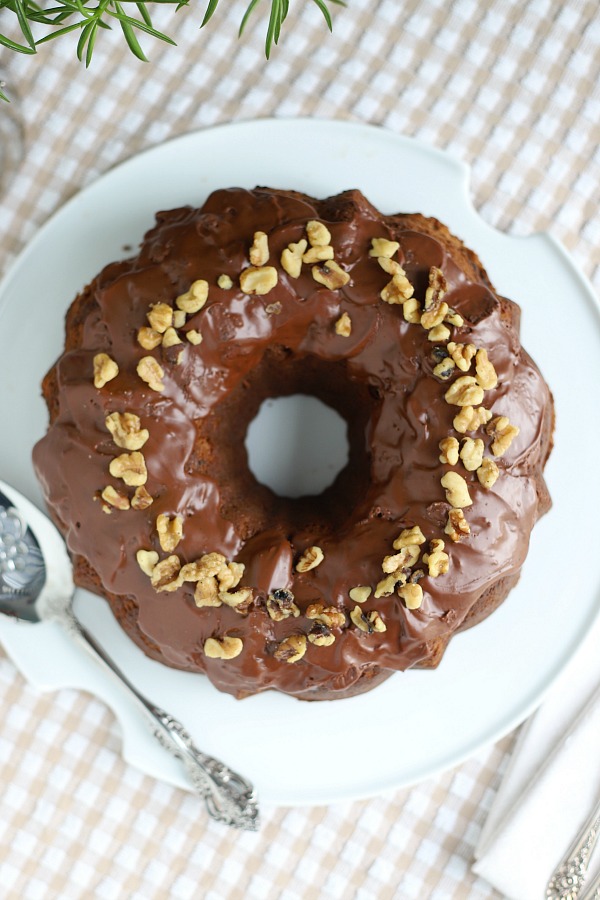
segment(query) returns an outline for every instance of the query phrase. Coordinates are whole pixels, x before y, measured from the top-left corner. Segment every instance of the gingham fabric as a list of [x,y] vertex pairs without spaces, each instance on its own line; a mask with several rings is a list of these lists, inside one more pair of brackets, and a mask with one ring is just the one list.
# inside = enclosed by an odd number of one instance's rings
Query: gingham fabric
[[[294,0],[282,40],[268,64],[263,57],[264,16],[258,15],[240,44],[235,36],[246,2],[221,2],[212,24],[203,32],[197,31],[205,3],[175,13],[161,8],[155,23],[175,37],[177,48],[145,40],[150,65],[131,58],[119,33],[101,33],[89,72],[75,60],[75,37],[44,46],[35,59],[0,50],[0,68],[13,101],[0,130],[21,128],[25,155],[16,173],[9,176],[4,160],[0,223],[0,270],[4,269],[54,209],[117,162],[175,135],[232,120],[294,115],[350,119],[377,124],[444,148],[471,165],[473,201],[485,219],[500,229],[522,233],[544,229],[563,241],[580,267],[600,287],[600,11],[596,0],[349,0],[349,8],[334,10],[334,35],[327,34],[315,4]],[[265,810],[260,834],[234,833],[208,820],[196,797],[145,776],[121,761],[118,725],[100,701],[72,690],[42,696],[30,688],[8,660],[0,654],[0,897],[23,900],[220,898],[361,898],[437,899],[501,897],[469,871],[472,852],[508,758],[514,734],[483,750],[459,768],[414,787],[367,801],[316,808]],[[3,29],[10,14],[0,12]]]

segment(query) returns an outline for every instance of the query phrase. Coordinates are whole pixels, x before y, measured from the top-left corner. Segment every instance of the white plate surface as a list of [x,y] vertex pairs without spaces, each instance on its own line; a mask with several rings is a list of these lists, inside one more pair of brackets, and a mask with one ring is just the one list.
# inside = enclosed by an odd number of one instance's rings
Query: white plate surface
[[[231,125],[188,135],[128,160],[76,196],[39,231],[0,286],[0,325],[3,341],[0,399],[0,476],[41,506],[41,496],[29,461],[33,444],[45,431],[47,417],[39,382],[62,348],[64,312],[77,292],[105,263],[129,255],[153,222],[154,211],[189,203],[201,204],[212,189],[229,186],[294,188],[319,197],[357,186],[385,213],[417,210],[438,217],[479,254],[498,290],[521,304],[523,343],[540,366],[555,395],[557,414],[556,445],[546,472],[555,507],[536,527],[521,582],[498,611],[476,628],[455,638],[438,670],[398,674],[367,695],[332,703],[304,703],[273,692],[239,702],[216,691],[204,677],[171,670],[146,658],[122,633],[102,600],[80,590],[75,604],[79,614],[138,686],[184,722],[198,744],[253,779],[265,804],[318,804],[367,796],[423,779],[458,763],[515,727],[534,710],[577,648],[599,609],[600,583],[596,546],[600,488],[595,460],[600,444],[597,361],[600,357],[600,322],[594,292],[561,248],[545,234],[516,239],[497,232],[478,216],[470,202],[468,169],[440,151],[383,130],[355,124],[317,120],[268,120]],[[185,777],[150,737],[127,702],[111,684],[52,627],[27,625],[0,618],[0,641],[27,678],[42,690],[73,686],[93,692],[113,708],[122,728],[124,758],[145,772],[187,788]]]

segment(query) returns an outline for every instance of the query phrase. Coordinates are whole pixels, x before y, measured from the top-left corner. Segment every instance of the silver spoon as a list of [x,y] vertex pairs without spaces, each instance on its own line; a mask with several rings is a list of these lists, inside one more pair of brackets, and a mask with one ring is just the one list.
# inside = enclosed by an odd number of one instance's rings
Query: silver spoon
[[72,569],[63,540],[50,521],[14,489],[0,481],[0,612],[30,623],[53,621],[60,623],[71,639],[81,646],[129,695],[150,726],[152,733],[163,747],[183,763],[196,791],[205,799],[210,817],[231,826],[253,831],[259,828],[259,813],[256,795],[252,784],[223,763],[197,749],[180,722],[144,697],[131,683],[85,627],[78,622],[72,610],[73,591]]
[[[563,858],[551,876],[546,892],[547,900],[575,900],[581,893],[585,886],[585,880],[591,857],[600,834],[600,798]],[[583,900],[591,899],[600,900],[600,875],[588,889]]]

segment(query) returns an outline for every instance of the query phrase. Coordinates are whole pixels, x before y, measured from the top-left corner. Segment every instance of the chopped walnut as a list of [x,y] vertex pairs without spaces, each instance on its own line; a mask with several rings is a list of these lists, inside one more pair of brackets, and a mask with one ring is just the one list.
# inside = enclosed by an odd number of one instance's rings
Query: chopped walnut
[[372,592],[371,586],[356,586],[349,591],[349,597],[356,603],[363,603],[367,601]]
[[385,256],[380,256],[377,261],[379,265],[383,270],[383,271],[392,276],[397,275],[405,275],[404,270],[398,261],[397,261]]
[[324,622],[315,621],[308,635],[308,641],[317,646],[329,646],[335,642],[335,636]]
[[265,266],[269,258],[269,246],[267,234],[261,231],[254,232],[253,243],[249,251],[249,260],[252,266],[257,267]]
[[130,502],[128,496],[118,491],[112,486],[109,485],[103,489],[101,496],[103,500],[111,506],[119,510],[128,510],[130,507]]
[[393,548],[399,550],[406,547],[425,543],[426,539],[419,526],[413,526],[412,528],[403,530],[393,543]]
[[502,457],[521,430],[516,426],[511,425],[507,416],[498,416],[491,420],[486,428],[487,433],[491,435],[493,439],[491,446],[492,453],[497,457]]
[[145,349],[150,350],[154,349],[162,343],[163,335],[159,332],[148,326],[143,326],[138,330],[137,337],[138,343]]
[[382,564],[382,571],[387,574],[392,574],[404,569],[409,568],[417,562],[420,554],[419,546],[415,543],[410,545],[404,546],[397,554],[384,557]]
[[301,273],[303,257],[308,245],[306,240],[303,239],[296,243],[290,243],[287,248],[282,251],[281,258],[281,263],[282,267],[290,277],[298,278]]
[[493,364],[489,361],[486,349],[479,349],[476,354],[476,376],[478,382],[484,390],[490,390],[496,387],[498,382],[497,374]]
[[477,472],[477,476],[479,481],[483,487],[489,489],[494,485],[499,476],[499,469],[496,463],[492,460],[488,458],[484,458]]
[[164,376],[164,370],[154,357],[146,356],[141,359],[138,363],[136,370],[140,378],[149,385],[152,390],[159,392],[164,391],[164,386],[162,379]]
[[345,626],[346,622],[345,613],[333,606],[325,607],[320,603],[313,603],[307,608],[306,613],[307,618],[322,622],[330,628],[341,628]]
[[440,304],[447,291],[447,282],[442,272],[438,267],[432,266],[429,272],[429,284],[425,296],[424,306],[426,311],[437,308]]
[[440,441],[438,445],[441,452],[439,456],[440,462],[444,464],[455,465],[458,463],[459,455],[459,441],[454,437],[447,437]]
[[466,373],[470,368],[472,360],[476,353],[476,347],[472,344],[467,344],[448,342],[447,349],[449,354],[459,369]]
[[217,283],[218,287],[224,290],[230,290],[233,286],[233,281],[229,275],[225,274],[221,274],[217,279]]
[[290,591],[286,589],[277,589],[269,593],[266,604],[268,613],[271,619],[275,621],[281,621],[290,617],[298,617],[301,613],[294,601],[294,594]]
[[185,311],[178,309],[173,311],[173,327],[178,329],[183,328],[186,322],[187,317]]
[[157,563],[152,570],[151,579],[152,585],[156,591],[172,592],[180,587],[183,583],[180,572],[181,564],[179,559],[176,555],[172,555]]
[[448,312],[445,317],[444,321],[447,323],[456,327],[461,327],[464,325],[464,321],[463,317],[454,310],[449,308]]
[[375,632],[385,632],[387,629],[378,611],[364,612],[358,604],[350,613],[350,618],[354,625],[360,630],[365,633],[371,634]]
[[136,552],[136,558],[139,566],[143,573],[150,577],[151,577],[153,571],[159,560],[159,554],[155,551],[150,551],[141,549]]
[[127,412],[124,413],[114,412],[108,415],[105,419],[105,425],[112,435],[114,443],[119,447],[129,450],[140,450],[148,440],[149,436],[148,430],[141,428],[141,420],[136,414]]
[[276,269],[271,266],[264,266],[262,267],[250,267],[245,269],[240,276],[240,286],[243,292],[249,295],[266,295],[278,284],[278,274]]
[[162,346],[166,348],[174,346],[182,343],[182,342],[174,327],[168,327],[163,336],[162,342]]
[[335,333],[341,336],[347,337],[351,335],[352,328],[352,324],[351,319],[347,312],[343,312],[339,319],[335,323]]
[[445,399],[448,404],[459,406],[472,406],[480,403],[483,399],[484,393],[483,389],[477,382],[473,376],[460,376],[449,387],[445,394]]
[[196,586],[194,594],[194,599],[195,603],[198,608],[211,607],[219,607],[223,604],[219,597],[219,593],[217,581],[215,577],[204,575],[200,575],[196,580]]
[[374,598],[377,599],[391,595],[394,591],[397,585],[406,583],[407,577],[402,573],[397,571],[388,575],[377,584],[374,594]]
[[243,649],[243,641],[236,637],[226,636],[222,638],[208,638],[204,644],[204,653],[208,658],[229,660],[238,657]]
[[236,592],[228,591],[220,591],[217,598],[240,614],[246,614],[252,604],[253,598],[253,592],[252,588],[241,588]]
[[473,408],[473,406],[467,405],[461,409],[453,421],[453,426],[456,431],[462,434],[469,432],[476,431],[479,427],[487,422],[492,418],[492,412],[484,407]]
[[447,502],[453,507],[458,508],[464,508],[472,505],[467,484],[464,478],[456,472],[450,471],[445,473],[441,479],[442,487],[445,489]]
[[243,576],[245,569],[245,565],[237,562],[230,562],[221,567],[217,574],[217,577],[221,591],[229,591],[233,588],[237,587]]
[[198,279],[192,283],[188,291],[178,296],[175,301],[176,307],[189,315],[193,315],[203,308],[208,298],[209,288],[208,282],[202,279]]
[[110,474],[116,478],[120,478],[129,486],[135,486],[144,485],[147,480],[147,471],[144,455],[137,450],[129,454],[127,453],[122,454],[110,461],[109,470]]
[[403,316],[406,321],[411,324],[419,324],[421,320],[421,308],[417,298],[412,298],[404,301],[402,305],[403,307]]
[[149,507],[153,502],[153,498],[149,493],[145,487],[142,485],[137,487],[132,498],[131,503],[132,508],[139,510],[143,510]]
[[160,544],[163,551],[170,553],[176,549],[183,536],[183,517],[178,515],[172,518],[165,514],[161,514],[157,516],[156,527]]
[[409,583],[399,587],[397,591],[398,596],[405,602],[407,609],[413,610],[421,607],[423,599],[423,590],[419,584],[413,583]]
[[478,469],[482,462],[484,447],[483,440],[479,439],[465,438],[462,442],[462,446],[460,452],[460,457],[467,471],[474,471]]
[[309,248],[302,256],[302,262],[305,264],[313,264],[334,259],[334,248],[330,245],[326,245],[322,246],[317,246]]
[[402,304],[411,299],[414,293],[414,288],[406,276],[404,269],[398,265],[399,270],[393,276],[391,280],[383,289],[380,294],[381,299],[390,304]]
[[173,308],[169,305],[163,302],[151,305],[150,310],[147,314],[147,318],[149,322],[151,329],[163,335],[168,328],[172,326],[173,318]]
[[465,517],[462,509],[457,508],[449,509],[447,523],[445,527],[445,533],[450,537],[452,541],[457,542],[464,536],[470,534],[470,527]]
[[313,220],[307,223],[306,230],[309,242],[313,247],[329,245],[331,242],[331,234],[328,228],[323,223]]
[[454,360],[450,357],[445,357],[442,361],[435,366],[433,370],[433,375],[443,380],[448,380],[454,373],[455,365]]
[[322,265],[316,265],[312,267],[312,275],[314,280],[332,290],[336,290],[347,284],[350,280],[350,275],[339,266],[334,260],[324,262]]
[[186,337],[189,343],[195,346],[199,345],[203,339],[201,333],[195,329],[191,329],[186,332]]
[[301,556],[296,565],[296,571],[303,573],[308,571],[320,565],[324,558],[324,554],[321,548],[317,546],[313,546],[306,549]]
[[428,331],[428,340],[432,342],[443,342],[448,340],[450,336],[450,330],[444,324],[440,324],[435,326]]
[[369,256],[379,258],[391,258],[395,255],[399,248],[399,243],[385,238],[373,238],[371,242],[371,248],[369,252]]
[[431,546],[431,550],[429,554],[424,554],[423,561],[427,564],[430,577],[435,578],[447,573],[449,569],[449,558],[448,554],[444,552],[444,541],[440,539],[435,539],[430,542]]
[[448,310],[448,306],[445,302],[441,302],[439,306],[430,310],[427,310],[422,313],[420,323],[428,331],[442,324],[445,316]]
[[94,382],[94,386],[99,389],[103,388],[106,384],[117,376],[119,372],[118,364],[105,353],[99,353],[94,356],[93,360]]
[[281,642],[274,652],[274,656],[277,660],[286,662],[291,664],[297,662],[305,655],[307,642],[305,634],[292,634]]

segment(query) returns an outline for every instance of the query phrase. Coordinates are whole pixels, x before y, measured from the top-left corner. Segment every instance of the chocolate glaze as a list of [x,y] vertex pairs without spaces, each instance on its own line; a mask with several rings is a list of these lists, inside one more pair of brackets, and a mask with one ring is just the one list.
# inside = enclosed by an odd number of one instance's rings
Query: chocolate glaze
[[[75,302],[68,313],[66,349],[44,382],[52,420],[47,434],[34,448],[34,464],[52,514],[63,531],[82,583],[90,585],[90,570],[131,636],[155,657],[172,666],[206,673],[218,688],[240,696],[272,687],[307,699],[349,695],[382,679],[368,677],[410,667],[437,664],[451,634],[492,610],[505,596],[525,560],[531,528],[550,503],[541,473],[550,449],[553,414],[550,393],[537,368],[519,345],[519,307],[495,294],[477,258],[437,221],[416,215],[382,216],[355,190],[321,202],[293,192],[231,189],[214,192],[199,211],[190,207],[159,213],[136,258],[106,267]],[[370,394],[359,436],[361,463],[294,525],[292,507],[281,506],[282,516],[265,515],[259,488],[249,478],[247,505],[232,502],[221,470],[202,457],[197,435],[213,433],[213,448],[227,410],[266,360],[267,351],[309,366],[343,373],[347,394]],[[432,344],[422,326],[405,323],[401,308],[381,301],[380,292],[390,278],[368,254],[373,236],[400,241],[398,257],[422,302],[431,265],[441,268],[450,286],[445,300],[466,319],[451,339],[486,348],[498,375],[498,387],[485,393],[484,405],[519,426],[521,432],[498,464],[502,473],[491,490],[482,489],[475,474],[456,467],[468,482],[473,504],[466,512],[472,534],[456,544],[443,534],[446,510],[438,442],[452,432],[456,408],[443,401],[448,385],[433,376]],[[447,575],[422,578],[423,606],[410,612],[397,595],[365,602],[364,611],[379,610],[388,630],[368,635],[349,624],[329,647],[309,645],[303,660],[293,664],[276,660],[272,651],[287,634],[310,631],[311,622],[305,616],[272,622],[263,604],[269,589],[290,588],[301,611],[316,600],[351,611],[350,588],[376,584],[382,577],[381,563],[401,529],[418,524],[427,538],[443,537],[451,561]],[[216,550],[247,565],[241,585],[254,588],[254,604],[245,617],[228,607],[197,609],[191,583],[172,593],[156,593],[134,560],[137,549],[160,549],[154,524],[160,512],[184,517],[184,536],[176,551],[184,563]],[[148,510],[105,513],[96,497],[106,484],[123,485],[108,474],[109,460],[119,453],[104,423],[107,413],[136,412],[151,435],[143,449],[154,503]],[[148,354],[135,340],[151,304],[172,301],[200,277],[210,282],[209,301],[181,330],[198,329],[204,341],[151,352],[165,369],[164,393],[153,392],[136,374],[138,359]],[[331,291],[315,282],[307,265],[298,279],[289,278],[279,263],[282,249],[303,237],[310,218],[326,222],[338,262],[352,277],[342,290]],[[269,233],[270,264],[279,270],[279,284],[265,297],[242,294],[238,282],[256,229]],[[229,661],[206,659],[202,648],[207,637],[226,634],[243,638],[244,650]],[[99,391],[93,385],[93,356],[104,351],[119,363],[119,375]],[[304,574],[296,573],[293,562],[313,543],[324,549],[324,563]],[[351,336],[336,335],[333,325],[344,310],[352,317]],[[229,274],[235,286],[227,291],[215,285],[220,274]],[[329,501],[341,508],[348,497],[344,518],[329,515]],[[344,488],[360,479],[360,467],[368,467],[359,492]],[[487,457],[491,440],[481,428],[476,436],[485,439]]]

